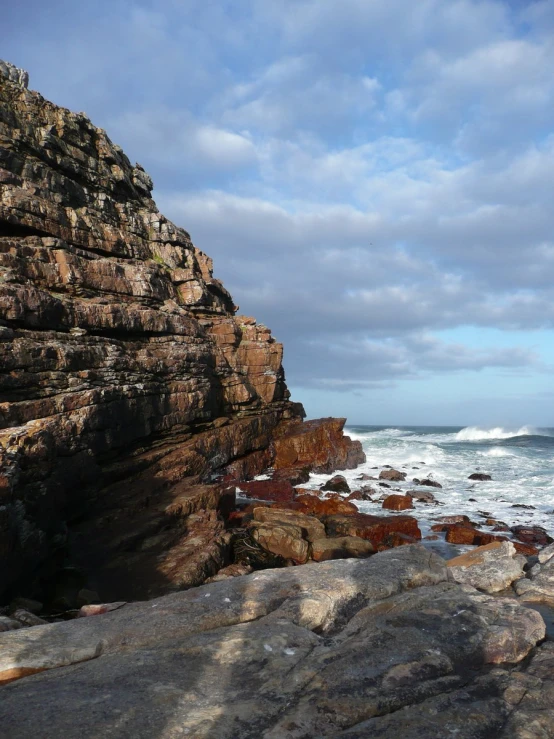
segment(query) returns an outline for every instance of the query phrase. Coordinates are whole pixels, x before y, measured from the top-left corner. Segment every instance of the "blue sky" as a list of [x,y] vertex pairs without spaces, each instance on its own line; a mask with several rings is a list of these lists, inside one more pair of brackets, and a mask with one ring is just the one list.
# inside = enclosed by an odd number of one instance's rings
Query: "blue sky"
[[61,0],[20,0],[3,16],[0,57],[28,70],[31,87],[57,103],[86,113],[152,175],[159,209],[190,232],[196,244],[214,258],[216,276],[223,280],[244,312],[267,324],[285,345],[285,367],[294,398],[304,402],[309,415],[346,415],[352,423],[554,425],[554,177],[554,1],[494,0],[285,0],[98,0],[93,4]]

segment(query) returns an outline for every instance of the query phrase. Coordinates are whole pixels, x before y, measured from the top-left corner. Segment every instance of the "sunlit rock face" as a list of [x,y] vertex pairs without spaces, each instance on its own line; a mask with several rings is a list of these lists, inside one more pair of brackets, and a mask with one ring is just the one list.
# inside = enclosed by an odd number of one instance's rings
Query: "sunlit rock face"
[[289,402],[282,364],[282,346],[253,318],[235,315],[237,309],[223,284],[212,276],[212,260],[194,246],[188,234],[161,215],[151,197],[152,181],[139,164],[132,165],[121,149],[84,115],[58,107],[27,88],[28,74],[2,61],[0,75],[0,593],[55,549],[66,546],[67,522],[79,515],[106,485],[150,474],[153,492],[188,476],[199,482],[229,462],[269,446],[273,430],[283,421],[301,421],[302,407]]

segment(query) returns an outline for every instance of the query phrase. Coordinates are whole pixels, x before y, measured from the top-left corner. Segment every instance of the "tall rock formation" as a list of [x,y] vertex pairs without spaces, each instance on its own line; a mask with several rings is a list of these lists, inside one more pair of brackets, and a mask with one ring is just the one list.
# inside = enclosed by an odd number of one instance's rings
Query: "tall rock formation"
[[151,196],[152,180],[140,165],[132,165],[121,149],[85,116],[60,108],[27,88],[28,74],[4,62],[0,63],[0,593],[67,540],[67,522],[82,514],[101,490],[116,483],[144,481],[145,469],[153,492],[185,478],[198,483],[233,460],[267,448],[278,424],[301,423],[303,408],[290,402],[281,363],[283,347],[254,319],[236,315],[233,300],[220,281],[212,277],[212,261],[192,243],[188,233],[161,216]]

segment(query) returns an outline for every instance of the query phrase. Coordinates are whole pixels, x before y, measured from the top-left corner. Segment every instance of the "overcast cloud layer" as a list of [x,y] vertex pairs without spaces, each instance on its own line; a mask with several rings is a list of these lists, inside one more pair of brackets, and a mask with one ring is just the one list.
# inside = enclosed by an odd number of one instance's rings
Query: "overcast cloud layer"
[[297,399],[305,399],[310,414],[344,414],[357,423],[531,423],[554,426],[551,410],[554,349],[554,3],[499,0],[217,0],[100,0],[93,5],[56,0],[47,3],[22,0],[13,7],[0,33],[1,57],[29,70],[32,87],[61,105],[84,111],[153,176],[160,210],[191,232],[194,242],[214,258],[215,270],[245,312],[268,324],[285,346],[286,375]]

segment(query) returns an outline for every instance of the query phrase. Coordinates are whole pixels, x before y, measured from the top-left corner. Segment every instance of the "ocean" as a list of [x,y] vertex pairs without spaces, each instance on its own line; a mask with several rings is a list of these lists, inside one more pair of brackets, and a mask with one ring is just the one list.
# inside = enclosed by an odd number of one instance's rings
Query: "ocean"
[[[492,531],[483,523],[486,518],[494,518],[511,526],[520,524],[541,526],[554,536],[554,428],[535,428],[528,426],[515,429],[500,428],[407,426],[394,427],[349,425],[345,431],[350,437],[361,441],[367,458],[366,463],[353,470],[339,472],[347,478],[352,491],[369,484],[381,494],[394,492],[378,486],[376,481],[361,482],[356,479],[362,473],[377,477],[386,464],[407,473],[406,482],[389,484],[403,492],[417,488],[412,479],[430,477],[442,485],[442,489],[427,487],[417,489],[434,493],[439,505],[431,505],[415,502],[415,510],[403,512],[418,517],[423,536],[427,535],[437,516],[465,514],[484,531]],[[390,515],[391,511],[382,511],[380,502],[355,501],[361,512]],[[333,475],[311,475],[309,483],[302,486],[316,489]],[[491,475],[492,481],[474,482],[467,478],[474,471]]]

